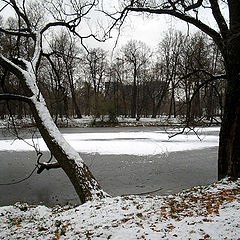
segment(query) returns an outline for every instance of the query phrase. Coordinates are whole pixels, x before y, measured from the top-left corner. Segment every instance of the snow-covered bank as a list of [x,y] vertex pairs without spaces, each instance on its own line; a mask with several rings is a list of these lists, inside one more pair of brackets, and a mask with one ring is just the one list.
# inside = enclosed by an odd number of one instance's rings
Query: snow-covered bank
[[[181,126],[185,124],[185,119],[179,116],[175,117],[171,117],[164,115],[162,115],[155,118],[147,117],[142,117],[137,122],[136,118],[120,117],[117,118],[118,122],[117,125],[121,127],[136,126]],[[91,116],[84,116],[80,119],[72,118],[65,118],[57,120],[57,127],[81,127],[108,126],[115,125],[108,122],[108,116],[104,116],[96,119]],[[14,118],[15,126],[22,128],[27,127],[31,127],[35,125],[34,121],[31,117],[26,117],[22,119]],[[217,117],[211,120],[203,119],[198,123],[206,126],[211,125],[219,125],[221,122],[221,118]],[[0,128],[6,128],[12,125],[12,122],[7,118],[0,120]],[[197,118],[195,122],[198,122]]]
[[151,240],[158,239],[216,239],[214,240],[227,239],[238,240],[240,237],[240,180],[232,182],[225,179],[208,187],[197,187],[176,195],[164,196],[133,196],[110,198],[101,201],[91,202],[75,207],[63,206],[65,207],[48,208],[44,206],[29,206],[26,204],[17,204],[0,208],[0,239],[74,239],[124,239],[147,239]]
[[[76,150],[79,152],[86,153],[113,154],[118,154],[139,155],[141,156],[161,154],[171,152],[192,150],[218,146],[218,137],[219,127],[209,127],[204,128],[195,128],[199,135],[193,134],[184,134],[178,135],[172,138],[168,136],[180,130],[172,129],[170,133],[169,127],[167,132],[163,130],[147,131],[130,131],[132,132],[124,131],[123,127],[117,132],[107,132],[103,133],[101,132],[87,133],[79,133],[63,134],[68,143]],[[26,143],[20,140],[0,140],[0,151],[32,151],[35,149],[31,147],[32,139],[26,139]],[[47,147],[42,138],[34,139],[35,144],[39,147],[41,151],[47,151]]]

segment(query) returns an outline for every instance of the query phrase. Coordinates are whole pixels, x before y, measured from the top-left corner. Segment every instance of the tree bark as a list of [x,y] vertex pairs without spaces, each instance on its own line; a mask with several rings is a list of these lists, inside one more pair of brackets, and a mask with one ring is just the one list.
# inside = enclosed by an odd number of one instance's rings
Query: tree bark
[[134,70],[133,79],[134,77],[133,81],[132,90],[132,96],[131,111],[131,118],[135,118],[137,113],[136,111],[137,109],[137,71],[135,66]]
[[237,44],[236,48],[232,46],[235,52],[232,56],[228,56],[228,60],[226,61],[227,77],[227,86],[225,100],[224,112],[223,119],[221,127],[220,136],[219,148],[218,161],[218,178],[220,179],[225,176],[229,176],[236,180],[240,175],[240,54],[237,58],[237,49],[239,53],[240,53],[240,46]]
[[223,121],[221,126],[219,147],[218,160],[218,178],[220,179],[226,176],[230,176],[234,179],[240,178],[240,117],[240,95],[239,78],[234,81],[229,83],[227,89],[226,100],[224,110],[224,116]]
[[218,175],[219,179],[227,175],[236,180],[240,175],[240,44],[239,46],[240,38],[240,23],[239,25],[240,17],[240,1],[229,1],[230,19],[230,26],[231,32],[225,41],[225,51],[222,52],[225,62],[225,66],[227,77],[227,86],[225,100],[224,112],[223,121],[221,126],[220,137],[219,149],[218,162]]

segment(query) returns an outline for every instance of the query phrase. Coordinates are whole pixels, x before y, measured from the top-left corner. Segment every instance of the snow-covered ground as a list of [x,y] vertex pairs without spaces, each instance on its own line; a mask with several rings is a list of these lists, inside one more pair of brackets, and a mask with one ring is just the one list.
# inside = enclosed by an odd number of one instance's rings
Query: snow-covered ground
[[[195,130],[199,134],[184,134],[178,135],[170,139],[169,136],[177,131],[182,131],[180,129],[169,132],[163,130],[147,131],[138,131],[134,132],[124,131],[124,127],[118,132],[108,132],[104,133],[100,132],[90,133],[79,133],[63,134],[65,138],[71,146],[75,148],[78,152],[87,153],[112,154],[118,154],[141,155],[140,156],[161,154],[171,152],[199,149],[218,146],[218,137],[219,127],[210,127],[206,128],[196,128]],[[25,139],[26,143],[20,140],[0,140],[0,151],[32,151],[35,149],[30,145],[33,143],[31,139]],[[33,140],[42,151],[46,151],[47,147],[42,138],[36,139]]]
[[99,201],[88,202],[82,205],[75,207],[65,206],[61,207],[49,208],[42,206],[32,206],[22,203],[18,203],[13,206],[0,207],[0,239],[8,240],[17,239],[66,239],[71,240],[82,239],[80,240],[89,239],[100,240],[113,239],[117,240],[146,239],[152,240],[157,239],[191,239],[238,240],[240,237],[240,180],[233,182],[226,179],[207,187],[197,187],[187,191],[175,195],[165,196],[133,196],[109,198]]

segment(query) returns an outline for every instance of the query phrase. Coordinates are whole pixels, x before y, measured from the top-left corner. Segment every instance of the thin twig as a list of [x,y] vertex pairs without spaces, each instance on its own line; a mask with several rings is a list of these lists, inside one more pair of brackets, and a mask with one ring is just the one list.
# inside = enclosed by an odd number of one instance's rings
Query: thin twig
[[9,183],[0,183],[0,186],[5,186],[18,184],[24,181],[25,181],[30,178],[35,171],[38,167],[39,166],[35,166],[31,173],[26,177],[18,181]]
[[122,197],[132,195],[145,195],[154,193],[159,191],[163,189],[162,187],[160,188],[152,191],[139,193],[134,193],[121,195]]

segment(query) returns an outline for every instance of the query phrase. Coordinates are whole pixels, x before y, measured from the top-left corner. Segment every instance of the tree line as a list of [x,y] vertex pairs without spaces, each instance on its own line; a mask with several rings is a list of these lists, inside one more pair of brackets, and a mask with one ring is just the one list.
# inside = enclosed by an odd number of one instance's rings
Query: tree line
[[[206,119],[211,120],[221,119],[223,112],[225,85],[225,81],[211,81],[202,88],[201,85],[207,81],[211,76],[222,73],[224,68],[221,54],[215,44],[204,34],[199,32],[189,35],[179,31],[170,31],[165,33],[155,50],[151,49],[148,45],[141,41],[131,40],[117,50],[113,54],[99,47],[86,49],[67,31],[63,30],[52,35],[41,62],[37,77],[37,81],[46,101],[51,114],[55,120],[71,117],[80,118],[85,115],[97,118],[108,116],[109,122],[114,122],[118,116],[135,118],[138,120],[142,117],[150,117],[155,118],[160,115],[173,116],[181,116],[189,121]],[[33,45],[30,39],[20,40],[15,36],[2,34],[0,41],[6,55],[13,58],[18,55],[31,56]],[[28,105],[22,102],[1,102],[1,119],[10,114],[18,118],[22,118],[31,115]],[[1,68],[1,92],[21,93],[21,87],[13,74]],[[10,27],[16,23],[10,18],[6,23]]]

